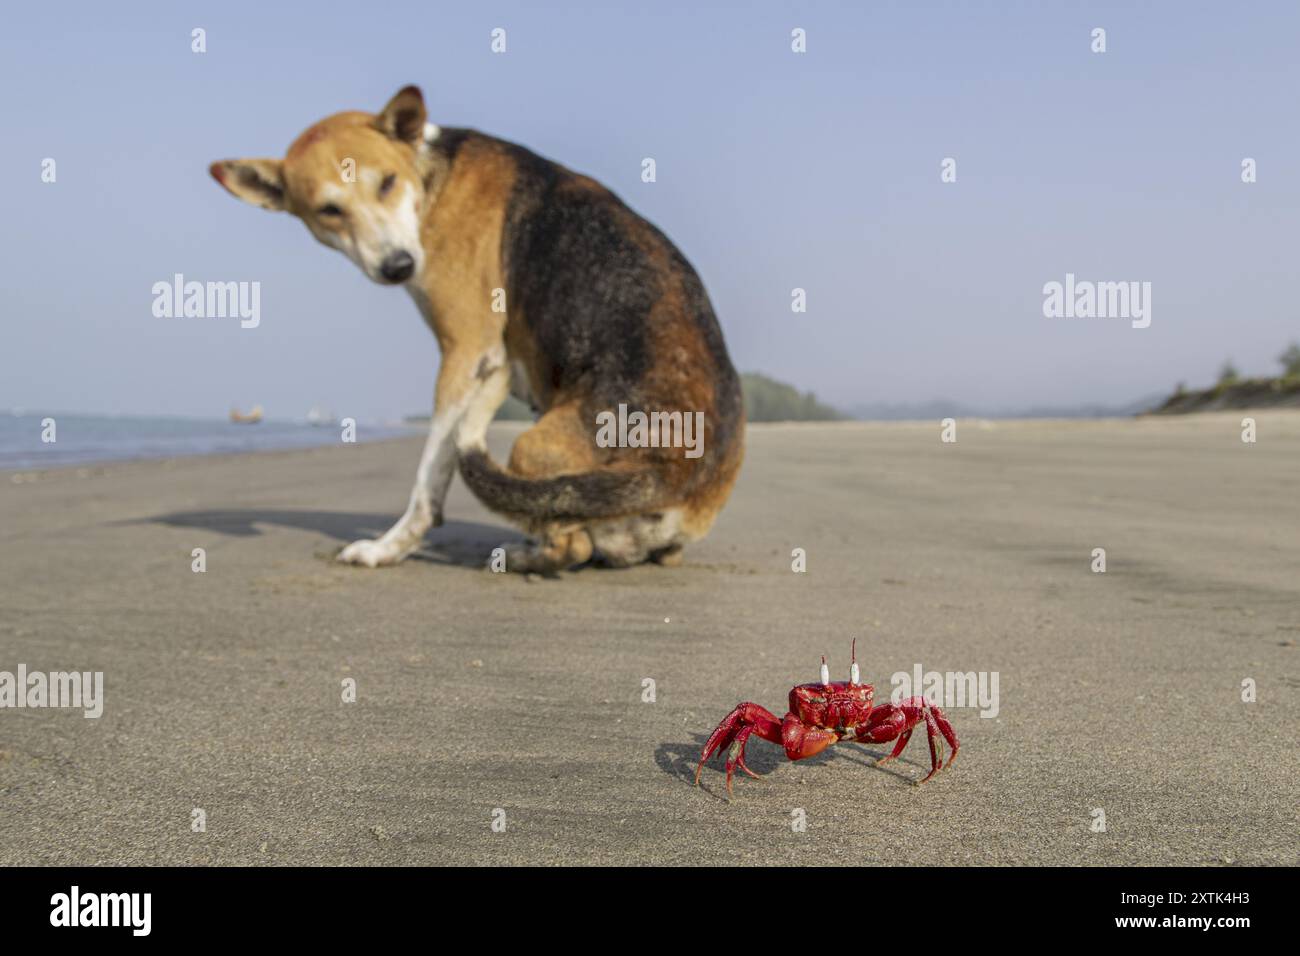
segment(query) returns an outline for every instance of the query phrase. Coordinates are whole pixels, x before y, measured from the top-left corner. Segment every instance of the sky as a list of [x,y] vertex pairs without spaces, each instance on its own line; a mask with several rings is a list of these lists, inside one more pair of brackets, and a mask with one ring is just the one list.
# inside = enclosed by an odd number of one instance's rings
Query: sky
[[[11,4],[0,37],[0,209],[0,408],[213,417],[260,402],[271,417],[301,417],[314,405],[372,422],[430,410],[438,348],[405,291],[375,285],[341,255],[316,243],[299,221],[237,202],[207,176],[214,159],[281,155],[300,130],[344,108],[376,111],[405,83],[420,84],[434,123],[479,128],[598,178],[676,242],[704,278],[738,369],[766,372],[839,405],[950,400],[995,407],[1123,403],[1176,385],[1209,385],[1229,357],[1243,374],[1274,374],[1276,355],[1300,334],[1295,261],[1300,210],[1299,5],[1292,3],[885,2],[819,3],[266,3],[222,2]],[[1123,318],[1046,318],[1043,286],[1070,273],[1082,280],[1151,282],[1151,326],[1139,329]],[[179,272],[188,280],[260,282],[260,322],[155,317],[153,286]],[[1257,182],[1242,183],[1242,159],[1256,160]],[[206,30],[206,53],[191,51],[193,29]],[[643,158],[656,160],[656,182],[641,181]],[[493,29],[505,29],[506,53],[491,51]],[[956,160],[956,182],[940,181],[944,159]],[[806,312],[791,310],[794,288],[806,290]],[[806,53],[790,49],[795,28],[806,31]],[[1106,52],[1092,52],[1094,28],[1105,29]],[[43,160],[53,158],[56,181],[42,182]]]

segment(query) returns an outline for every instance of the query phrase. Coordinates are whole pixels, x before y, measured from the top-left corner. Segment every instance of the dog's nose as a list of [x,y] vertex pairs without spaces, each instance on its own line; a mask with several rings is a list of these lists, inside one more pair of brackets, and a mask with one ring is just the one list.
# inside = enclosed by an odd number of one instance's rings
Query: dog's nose
[[396,283],[405,281],[410,278],[414,270],[414,260],[410,254],[404,251],[400,251],[389,254],[382,262],[380,268],[381,274],[385,280]]

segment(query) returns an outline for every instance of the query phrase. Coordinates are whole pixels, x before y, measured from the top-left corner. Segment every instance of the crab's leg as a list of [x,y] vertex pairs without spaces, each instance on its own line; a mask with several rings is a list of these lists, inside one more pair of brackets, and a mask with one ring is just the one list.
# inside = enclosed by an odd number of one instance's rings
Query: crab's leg
[[[883,763],[899,756],[909,741],[913,727],[925,721],[932,765],[930,773],[919,782],[925,783],[939,770],[951,765],[959,748],[959,743],[950,723],[940,708],[932,705],[922,696],[916,696],[896,704],[885,704],[872,710],[867,726],[859,729],[855,736],[861,742],[883,743],[897,737],[898,741],[890,755],[877,762]],[[942,759],[942,746],[945,739],[951,748],[951,755],[945,765]]]
[[955,761],[959,748],[959,742],[950,722],[938,706],[931,708],[935,722],[939,731],[947,742],[951,751],[950,757],[945,765],[945,769]]
[[911,733],[911,726],[901,707],[893,704],[881,704],[871,711],[867,724],[859,726],[855,732],[856,741],[864,743],[884,743],[898,738],[898,742],[893,751],[888,757],[881,758],[881,763],[899,756],[906,745]]
[[[924,783],[934,776],[939,770],[951,765],[957,754],[959,744],[949,722],[939,707],[931,705],[924,697],[914,697],[903,703],[903,710],[908,719],[909,724],[915,724],[920,718],[925,721],[932,764],[931,772],[919,782]],[[943,743],[945,739],[951,747],[951,755],[945,765],[943,761]]]
[[882,764],[892,760],[898,757],[906,747],[910,739],[912,731],[909,729],[899,736],[896,744],[892,752],[888,755],[879,759],[876,764]]
[[939,737],[936,724],[929,708],[925,708],[922,712],[923,718],[926,724],[927,740],[931,758],[932,766],[930,773],[922,779],[921,783],[928,781],[941,767],[943,760],[943,741]]
[[778,744],[782,743],[781,724],[774,714],[757,704],[743,701],[724,718],[706,741],[697,769],[695,781],[698,785],[703,766],[717,749],[729,748],[727,764],[727,786],[730,794],[732,774],[737,765],[751,776],[755,776],[744,763],[744,747],[750,735],[755,732],[762,738]]
[[[726,787],[729,799],[732,794],[732,784],[734,772],[737,767],[753,778],[758,779],[758,775],[749,769],[744,760],[744,755],[746,743],[749,737],[756,729],[754,724],[746,724],[737,734],[730,747],[725,765],[726,777]],[[697,784],[698,782],[698,767],[697,769]]]

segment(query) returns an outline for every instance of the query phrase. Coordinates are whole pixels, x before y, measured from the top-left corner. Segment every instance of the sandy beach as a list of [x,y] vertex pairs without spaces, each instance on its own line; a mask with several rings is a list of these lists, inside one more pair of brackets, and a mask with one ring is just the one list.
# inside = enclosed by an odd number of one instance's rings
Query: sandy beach
[[[490,549],[518,536],[455,483],[441,528],[402,566],[370,571],[331,562],[342,544],[384,531],[405,504],[421,440],[0,474],[0,669],[103,671],[103,717],[66,709],[0,709],[0,864],[461,864],[692,863],[1296,865],[1298,857],[1300,674],[1300,412],[1257,412],[1258,442],[1241,442],[1241,412],[1143,420],[958,422],[956,444],[941,443],[939,423],[751,426],[746,467],[721,521],[679,568],[587,569],[545,581],[486,571]],[[854,637],[863,674],[885,698],[896,671],[985,672],[999,675],[997,717],[967,706],[948,711],[963,746],[957,763],[920,788],[929,760],[922,732],[894,765],[872,766],[889,748],[843,745],[798,764],[755,737],[748,762],[762,780],[739,777],[729,804],[716,757],[694,788],[695,762],[706,734],[741,699],[783,714],[790,685],[815,680],[821,654],[843,680]],[[519,426],[494,425],[491,445],[501,459]],[[191,571],[193,548],[206,549],[206,572]],[[807,573],[792,572],[792,550],[805,549]],[[1106,573],[1092,571],[1094,548],[1106,549]]]

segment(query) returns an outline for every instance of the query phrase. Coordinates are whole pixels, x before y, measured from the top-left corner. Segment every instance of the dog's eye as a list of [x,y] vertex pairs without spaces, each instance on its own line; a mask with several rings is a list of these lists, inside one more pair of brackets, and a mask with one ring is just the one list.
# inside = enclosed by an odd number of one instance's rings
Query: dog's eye
[[318,215],[325,217],[335,217],[343,215],[340,207],[334,204],[326,204],[317,210]]
[[395,174],[388,174],[382,181],[379,190],[379,197],[382,198],[388,194],[395,184],[396,178]]

